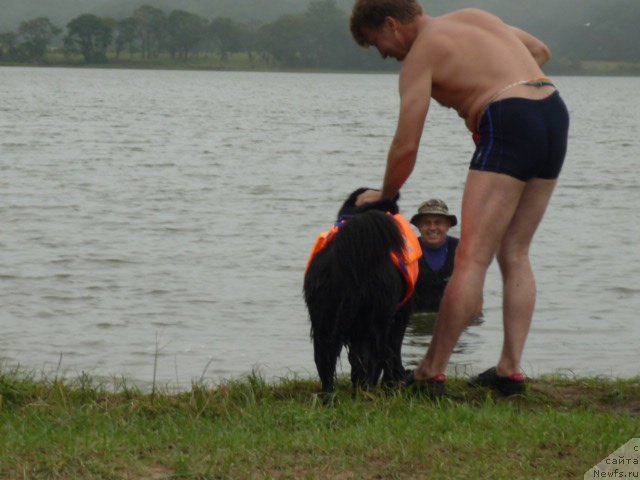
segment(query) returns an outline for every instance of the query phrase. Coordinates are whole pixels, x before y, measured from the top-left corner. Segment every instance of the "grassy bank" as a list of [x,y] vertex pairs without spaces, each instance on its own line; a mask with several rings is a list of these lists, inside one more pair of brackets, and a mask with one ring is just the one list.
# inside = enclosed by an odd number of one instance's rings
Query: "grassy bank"
[[[108,62],[103,64],[87,65],[82,56],[77,54],[65,55],[58,51],[51,51],[46,54],[44,58],[37,62],[27,61],[0,61],[0,66],[41,66],[64,67],[101,68],[185,70],[246,71],[301,72],[332,72],[336,71],[326,68],[284,66],[258,55],[249,56],[245,53],[234,53],[223,59],[219,55],[204,54],[192,56],[185,60],[172,58],[169,54],[163,54],[151,59],[144,59],[138,54],[121,53],[118,57],[111,53],[107,55]],[[615,76],[640,76],[640,63],[613,61],[585,61],[560,59],[549,62],[547,73],[551,75]],[[400,68],[400,64],[389,63],[384,71],[390,73],[397,73]],[[356,70],[361,73],[376,73],[370,71],[362,70]]]
[[[59,52],[49,52],[39,62],[0,61],[0,66],[28,66],[59,67],[127,69],[174,70],[219,71],[292,72],[336,72],[336,69],[306,67],[284,66],[272,61],[268,61],[257,55],[249,56],[243,53],[232,54],[223,59],[216,55],[204,55],[192,56],[185,60],[175,59],[165,53],[151,59],[144,59],[138,54],[131,55],[124,52],[117,57],[112,54],[107,54],[108,62],[100,64],[86,64],[83,57],[79,55],[65,55]],[[358,70],[362,73],[367,73],[366,71]],[[393,72],[393,67],[388,70]]]
[[316,380],[285,379],[269,384],[257,375],[215,386],[194,385],[189,392],[148,394],[126,385],[101,385],[86,376],[71,380],[37,379],[21,373],[0,371],[0,479],[267,479],[272,478],[365,479],[582,478],[584,472],[633,437],[640,436],[640,379],[626,380],[543,378],[533,381],[526,397],[503,399],[487,391],[469,389],[464,379],[452,379],[450,389],[455,398],[434,400],[409,392],[362,394],[353,399],[348,384],[341,381],[334,405],[327,406],[318,400]]

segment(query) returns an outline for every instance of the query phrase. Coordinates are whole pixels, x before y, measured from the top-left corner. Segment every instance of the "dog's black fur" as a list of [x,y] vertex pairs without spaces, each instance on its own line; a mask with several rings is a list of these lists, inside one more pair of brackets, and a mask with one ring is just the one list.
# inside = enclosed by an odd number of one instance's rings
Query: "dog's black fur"
[[367,189],[361,188],[352,193],[338,212],[338,219],[343,215],[352,215],[340,229],[333,240],[312,260],[304,280],[304,296],[309,311],[316,367],[321,380],[323,393],[333,392],[337,360],[343,347],[347,348],[353,386],[357,388],[375,389],[382,372],[382,382],[386,385],[398,384],[403,378],[405,372],[401,358],[402,343],[410,313],[410,302],[400,305],[405,295],[405,281],[390,257],[390,251],[402,256],[404,240],[393,218],[384,212],[398,213],[397,198],[355,207],[356,197]]

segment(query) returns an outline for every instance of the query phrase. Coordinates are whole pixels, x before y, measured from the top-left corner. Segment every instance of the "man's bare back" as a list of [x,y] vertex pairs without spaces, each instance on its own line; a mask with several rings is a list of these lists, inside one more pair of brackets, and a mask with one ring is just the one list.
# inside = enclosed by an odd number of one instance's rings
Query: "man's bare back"
[[[511,27],[492,15],[478,9],[466,9],[438,17],[422,17],[417,37],[405,59],[401,81],[411,83],[411,79],[402,79],[406,72],[414,72],[413,63],[432,69],[432,97],[444,106],[455,109],[471,131],[475,131],[480,116],[484,108],[490,101],[497,100],[496,94],[506,87],[518,82],[536,79],[544,75],[534,56],[543,64],[549,57],[548,51],[542,43],[522,30]],[[538,99],[548,96],[554,88],[531,88],[520,84],[502,93],[498,98],[518,97]]]

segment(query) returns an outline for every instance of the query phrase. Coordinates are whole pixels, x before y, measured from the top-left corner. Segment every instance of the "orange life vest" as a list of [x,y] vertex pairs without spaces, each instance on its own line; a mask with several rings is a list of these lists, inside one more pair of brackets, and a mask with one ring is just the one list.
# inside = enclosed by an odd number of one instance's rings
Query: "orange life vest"
[[[396,214],[392,216],[396,223],[404,239],[404,244],[403,253],[401,258],[393,252],[390,253],[391,260],[400,271],[405,279],[407,288],[405,295],[401,302],[402,305],[411,297],[414,291],[418,276],[419,268],[418,261],[422,255],[422,250],[419,241],[410,224],[401,214]],[[336,224],[329,230],[321,233],[318,237],[309,257],[305,271],[305,276],[312,261],[318,253],[324,249],[331,242],[345,220],[340,221],[342,222]]]

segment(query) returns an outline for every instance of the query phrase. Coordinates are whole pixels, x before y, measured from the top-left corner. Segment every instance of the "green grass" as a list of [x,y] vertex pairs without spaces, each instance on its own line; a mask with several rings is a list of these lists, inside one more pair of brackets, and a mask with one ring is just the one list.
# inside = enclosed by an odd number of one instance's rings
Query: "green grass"
[[15,371],[0,371],[0,479],[260,479],[283,478],[353,479],[582,478],[583,473],[640,432],[640,379],[624,380],[549,378],[534,379],[526,397],[504,399],[484,390],[470,390],[463,378],[454,378],[449,388],[455,398],[434,400],[406,391],[357,395],[354,399],[347,381],[341,378],[334,402],[329,406],[318,400],[318,381],[292,378],[269,383],[256,374],[219,385],[193,385],[189,392],[147,394],[121,381],[116,385],[100,384],[85,376],[70,380],[38,378]]

